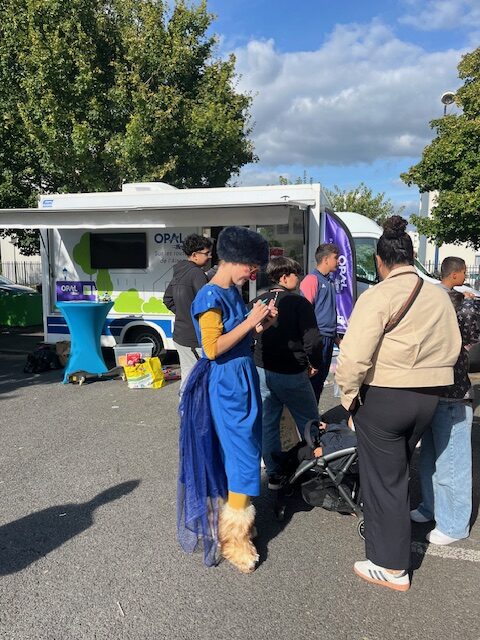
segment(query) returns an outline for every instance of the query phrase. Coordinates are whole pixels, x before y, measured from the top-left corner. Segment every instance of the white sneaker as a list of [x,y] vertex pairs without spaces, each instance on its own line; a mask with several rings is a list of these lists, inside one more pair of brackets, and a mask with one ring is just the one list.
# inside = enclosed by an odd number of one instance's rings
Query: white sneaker
[[425,517],[418,509],[413,509],[415,510],[410,511],[410,519],[415,522],[420,523],[424,523],[432,521],[432,519],[430,518]]
[[381,585],[397,591],[407,591],[410,587],[410,580],[407,570],[396,574],[389,573],[386,569],[375,564],[369,560],[364,561],[355,562],[354,566],[354,570],[357,575],[363,579],[371,583]]
[[439,529],[435,528],[426,535],[427,541],[433,544],[438,545],[447,545],[455,542],[461,539],[451,537],[443,533]]

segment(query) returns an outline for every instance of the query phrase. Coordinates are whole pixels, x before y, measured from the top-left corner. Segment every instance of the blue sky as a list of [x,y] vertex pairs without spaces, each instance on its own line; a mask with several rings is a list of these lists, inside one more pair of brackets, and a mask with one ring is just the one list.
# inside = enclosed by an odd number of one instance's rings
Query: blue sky
[[461,85],[456,68],[462,55],[480,45],[480,2],[476,0],[367,0],[299,0],[209,0],[207,8],[218,16],[211,29],[219,36],[219,54],[224,56],[232,52],[237,56],[238,89],[252,94],[253,139],[259,162],[243,168],[237,184],[273,184],[281,174],[294,179],[306,170],[307,174],[327,187],[352,188],[362,180],[376,191],[382,191],[396,204],[405,206],[406,215],[418,210],[418,192],[405,186],[399,179],[399,174],[417,161],[433,134],[427,122],[443,113],[440,97],[444,91],[457,89]]

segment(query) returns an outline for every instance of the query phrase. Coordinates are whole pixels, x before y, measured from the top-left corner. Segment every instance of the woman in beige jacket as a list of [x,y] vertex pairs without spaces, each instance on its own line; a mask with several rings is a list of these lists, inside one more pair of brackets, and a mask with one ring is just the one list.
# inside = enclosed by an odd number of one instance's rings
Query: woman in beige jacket
[[413,246],[406,229],[407,222],[399,216],[392,216],[386,223],[377,247],[377,265],[382,282],[360,296],[350,319],[348,330],[341,344],[335,379],[341,390],[343,406],[353,414],[358,440],[360,476],[364,508],[367,560],[355,563],[354,571],[368,581],[401,591],[409,589],[410,545],[411,528],[408,484],[410,455],[433,417],[443,387],[453,382],[453,366],[461,349],[461,340],[453,307],[444,289],[420,280],[413,265]]

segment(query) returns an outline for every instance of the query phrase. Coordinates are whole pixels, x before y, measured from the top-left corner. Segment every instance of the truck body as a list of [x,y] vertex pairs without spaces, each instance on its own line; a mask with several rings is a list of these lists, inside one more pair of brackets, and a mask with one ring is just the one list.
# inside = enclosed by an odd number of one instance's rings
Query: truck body
[[[177,189],[161,183],[125,184],[121,192],[41,195],[37,209],[0,210],[0,228],[39,228],[41,236],[43,312],[45,340],[52,343],[69,338],[68,326],[55,304],[58,300],[93,299],[108,297],[115,303],[103,329],[102,346],[113,346],[118,343],[152,342],[156,353],[174,347],[172,339],[174,316],[164,305],[163,296],[177,262],[185,257],[181,249],[184,238],[192,232],[217,238],[222,228],[231,225],[245,225],[259,232],[268,240],[271,255],[284,255],[297,259],[306,274],[315,267],[315,251],[321,240],[325,214],[331,206],[320,184],[200,189]],[[377,281],[374,252],[381,229],[375,222],[355,213],[338,214],[347,226],[354,240],[357,258],[357,283],[359,292]],[[244,294],[247,300],[268,284],[262,271],[256,281],[250,281]]]

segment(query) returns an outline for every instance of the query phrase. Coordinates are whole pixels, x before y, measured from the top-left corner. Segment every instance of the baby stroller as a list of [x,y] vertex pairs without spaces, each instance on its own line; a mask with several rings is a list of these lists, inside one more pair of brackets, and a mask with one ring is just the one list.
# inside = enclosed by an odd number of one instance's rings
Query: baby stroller
[[[328,425],[327,429],[321,429],[319,420],[311,420],[306,425],[304,431],[304,440],[288,451],[282,454],[278,461],[282,466],[284,479],[279,490],[275,491],[274,513],[277,520],[282,521],[285,517],[286,497],[290,496],[299,485],[304,501],[311,506],[319,506],[325,509],[343,514],[355,515],[358,519],[357,531],[360,537],[364,540],[364,525],[357,460],[356,435],[344,422]],[[321,457],[315,457],[313,451],[321,446],[323,450]]]

